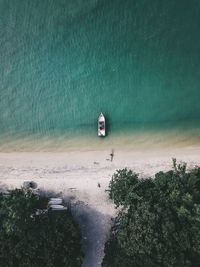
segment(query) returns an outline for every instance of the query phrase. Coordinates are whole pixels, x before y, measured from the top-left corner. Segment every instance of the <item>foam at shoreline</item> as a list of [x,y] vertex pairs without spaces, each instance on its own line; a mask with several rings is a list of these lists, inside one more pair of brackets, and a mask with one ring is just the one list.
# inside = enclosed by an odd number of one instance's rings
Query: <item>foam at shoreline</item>
[[152,149],[159,149],[188,148],[200,148],[200,131],[196,129],[188,131],[175,130],[159,131],[152,130],[150,131],[125,132],[109,135],[105,138],[99,138],[93,135],[86,135],[78,136],[80,135],[68,136],[43,136],[33,135],[22,137],[13,137],[5,136],[1,138],[0,143],[0,152],[34,152],[41,151],[47,152],[88,151],[103,150],[112,149],[136,151],[140,151]]

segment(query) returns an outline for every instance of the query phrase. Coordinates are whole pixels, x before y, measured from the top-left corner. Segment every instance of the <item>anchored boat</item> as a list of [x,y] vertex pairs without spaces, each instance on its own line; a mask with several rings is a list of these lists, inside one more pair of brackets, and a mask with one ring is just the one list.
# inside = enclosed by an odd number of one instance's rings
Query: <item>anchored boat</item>
[[100,136],[104,137],[106,135],[106,131],[105,118],[103,114],[104,113],[101,113],[98,119],[98,136]]

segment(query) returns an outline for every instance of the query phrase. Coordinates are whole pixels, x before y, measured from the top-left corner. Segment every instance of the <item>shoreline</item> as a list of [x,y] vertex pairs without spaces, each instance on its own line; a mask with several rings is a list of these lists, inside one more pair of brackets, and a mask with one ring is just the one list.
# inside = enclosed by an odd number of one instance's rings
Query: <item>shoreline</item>
[[16,136],[0,136],[0,153],[9,152],[9,153],[16,152],[50,152],[54,153],[61,152],[75,152],[82,151],[80,152],[97,151],[104,151],[114,149],[121,151],[140,151],[144,152],[148,150],[154,150],[183,149],[193,149],[200,148],[200,129],[180,130],[182,129],[160,130],[153,129],[146,131],[141,129],[129,132],[123,131],[110,133],[104,138],[98,137],[94,132],[87,135],[85,133],[81,134],[67,135],[48,135],[44,136],[40,135]]

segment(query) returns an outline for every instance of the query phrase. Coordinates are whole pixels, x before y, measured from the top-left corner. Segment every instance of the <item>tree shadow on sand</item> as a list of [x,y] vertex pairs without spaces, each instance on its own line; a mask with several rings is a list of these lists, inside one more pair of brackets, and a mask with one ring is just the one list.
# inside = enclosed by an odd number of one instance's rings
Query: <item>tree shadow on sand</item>
[[0,193],[6,193],[8,190],[8,186],[5,184],[1,182],[0,183]]
[[82,234],[82,242],[83,250],[85,255],[82,267],[100,267],[103,259],[104,253],[104,247],[105,243],[109,236],[109,233],[112,222],[112,217],[107,214],[103,214],[92,208],[83,202],[78,201],[71,206],[72,214],[74,218],[80,226]]

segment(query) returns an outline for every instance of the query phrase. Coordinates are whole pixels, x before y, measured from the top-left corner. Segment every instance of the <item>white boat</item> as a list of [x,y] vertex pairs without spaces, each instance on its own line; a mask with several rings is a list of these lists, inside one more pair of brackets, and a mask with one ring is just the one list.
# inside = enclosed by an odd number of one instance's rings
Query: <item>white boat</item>
[[98,136],[103,136],[103,138],[106,134],[106,131],[105,118],[103,114],[101,113],[98,119]]

